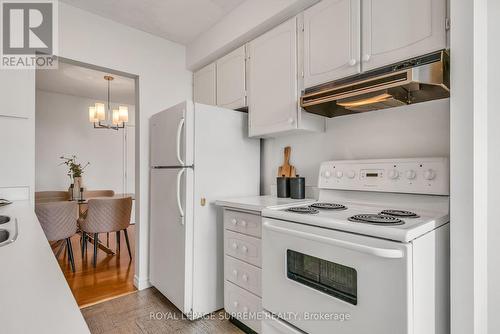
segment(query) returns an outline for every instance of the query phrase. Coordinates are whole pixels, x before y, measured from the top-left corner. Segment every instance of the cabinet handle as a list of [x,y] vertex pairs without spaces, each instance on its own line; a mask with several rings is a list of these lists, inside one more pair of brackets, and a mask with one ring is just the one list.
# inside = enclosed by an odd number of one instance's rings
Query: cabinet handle
[[245,245],[244,247],[243,245],[242,250],[244,253],[247,253],[248,249]]
[[233,225],[236,225],[237,221],[237,220],[233,218],[231,221]]
[[242,275],[242,280],[246,282],[248,281],[248,276],[245,274]]
[[357,62],[356,59],[353,59],[349,60],[348,64],[350,65],[348,66],[355,66]]
[[239,246],[235,243],[233,243],[232,246],[233,249],[237,249],[238,247]]
[[241,224],[243,227],[246,227],[247,223],[244,219],[243,221],[242,219]]
[[234,276],[237,276],[238,272],[237,270],[233,270],[233,272],[232,272]]
[[363,61],[366,62],[368,62],[370,60],[371,56],[370,54],[365,54],[363,57]]
[[233,303],[234,307],[238,307],[239,304],[238,301],[234,301]]

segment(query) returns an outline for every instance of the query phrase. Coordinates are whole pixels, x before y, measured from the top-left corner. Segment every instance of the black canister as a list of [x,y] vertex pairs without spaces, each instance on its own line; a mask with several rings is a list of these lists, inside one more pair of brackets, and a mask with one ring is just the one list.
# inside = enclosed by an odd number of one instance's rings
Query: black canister
[[297,177],[290,178],[290,197],[293,199],[304,199],[305,197],[305,178],[303,177],[299,177],[299,175],[295,176]]
[[277,197],[280,198],[286,198],[290,197],[290,178],[283,176],[281,177],[277,177]]

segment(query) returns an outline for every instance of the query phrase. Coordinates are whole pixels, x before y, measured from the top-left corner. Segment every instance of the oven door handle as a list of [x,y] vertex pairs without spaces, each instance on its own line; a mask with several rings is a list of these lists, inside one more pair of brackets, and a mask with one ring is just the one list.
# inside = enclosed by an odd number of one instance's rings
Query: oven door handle
[[266,229],[280,233],[282,233],[319,242],[326,243],[331,245],[348,249],[360,252],[379,257],[386,258],[403,258],[403,251],[399,249],[390,249],[373,247],[350,242],[326,237],[306,232],[294,230],[286,228],[273,225],[271,222],[266,221],[265,220],[263,224]]

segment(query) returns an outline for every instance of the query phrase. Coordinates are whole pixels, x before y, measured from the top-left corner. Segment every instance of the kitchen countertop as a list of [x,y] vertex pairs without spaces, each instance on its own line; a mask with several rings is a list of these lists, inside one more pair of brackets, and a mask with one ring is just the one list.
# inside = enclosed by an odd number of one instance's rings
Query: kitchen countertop
[[34,212],[33,208],[28,201],[20,201],[4,207],[0,207],[0,214],[18,218],[18,235],[16,241],[0,248],[0,333],[70,333],[74,334],[85,333],[90,333],[86,323],[75,300]]
[[309,204],[316,202],[316,199],[302,199],[280,198],[273,196],[268,195],[264,196],[255,196],[218,200],[214,203],[219,206],[228,207],[245,210],[256,211],[260,212],[264,209],[276,209],[288,207],[293,206]]

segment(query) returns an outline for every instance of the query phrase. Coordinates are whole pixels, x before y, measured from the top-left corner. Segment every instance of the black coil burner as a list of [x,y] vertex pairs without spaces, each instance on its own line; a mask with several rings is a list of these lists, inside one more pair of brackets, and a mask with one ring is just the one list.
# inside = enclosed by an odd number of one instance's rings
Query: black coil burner
[[296,213],[305,214],[315,214],[319,213],[319,210],[309,207],[290,207],[292,208],[288,208],[287,211]]
[[0,215],[0,225],[3,224],[8,223],[10,221],[10,217],[6,216],[4,216]]
[[419,218],[419,214],[418,216],[416,213],[409,211],[403,210],[387,209],[389,210],[384,210],[380,212],[380,214],[385,215],[404,218]]
[[345,206],[340,204],[332,203],[321,202],[319,203],[315,203],[309,206],[311,207],[319,209],[334,210],[345,210],[348,208]]
[[401,225],[405,222],[398,218],[392,216],[377,214],[359,214],[348,218],[349,221],[359,223],[364,223],[378,225],[386,226],[397,225]]

